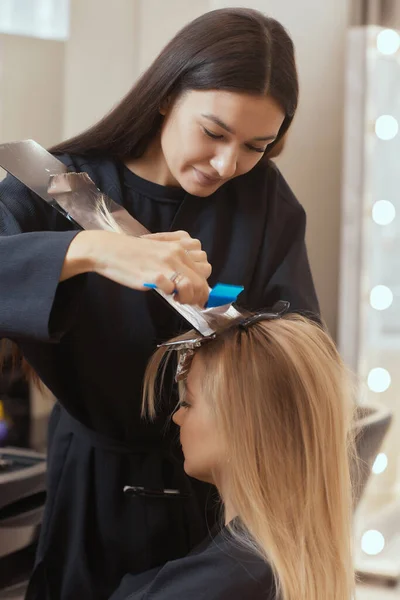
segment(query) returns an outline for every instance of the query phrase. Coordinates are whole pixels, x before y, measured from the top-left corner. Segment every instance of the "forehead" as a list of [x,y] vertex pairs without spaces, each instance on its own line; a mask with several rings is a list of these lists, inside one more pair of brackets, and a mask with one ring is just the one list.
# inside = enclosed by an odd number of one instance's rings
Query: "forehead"
[[204,381],[204,367],[203,362],[200,356],[195,353],[190,368],[188,375],[186,379],[186,386],[190,392],[194,392],[198,391],[201,387],[202,381]]
[[210,90],[202,91],[192,90],[185,93],[179,102],[177,108],[181,108],[186,114],[200,117],[205,114],[210,114],[218,118],[233,129],[239,135],[244,132],[248,138],[276,134],[283,122],[285,114],[280,105],[272,98],[268,96],[254,95],[245,93],[216,90]]

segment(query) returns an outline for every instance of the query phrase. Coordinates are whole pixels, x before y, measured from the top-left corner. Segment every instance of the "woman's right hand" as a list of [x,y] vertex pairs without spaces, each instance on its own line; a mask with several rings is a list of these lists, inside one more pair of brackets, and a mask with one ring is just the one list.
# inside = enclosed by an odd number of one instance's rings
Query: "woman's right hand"
[[[62,281],[80,273],[89,272],[95,272],[115,282],[133,289],[145,291],[144,283],[152,283],[167,294],[171,294],[177,288],[176,300],[183,304],[197,305],[203,307],[208,300],[209,292],[207,280],[194,269],[194,264],[185,248],[177,241],[161,241],[157,239],[132,237],[124,234],[105,231],[93,231],[85,230],[77,234],[71,243],[66,255],[60,279]],[[177,275],[179,276],[175,282],[171,279]]]

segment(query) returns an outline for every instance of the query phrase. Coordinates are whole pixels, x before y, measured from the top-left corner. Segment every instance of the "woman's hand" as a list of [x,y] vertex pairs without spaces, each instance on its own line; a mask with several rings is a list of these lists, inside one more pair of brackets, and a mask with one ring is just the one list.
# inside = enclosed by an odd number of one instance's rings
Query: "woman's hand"
[[178,242],[188,255],[193,262],[193,267],[199,275],[207,279],[211,276],[212,268],[208,260],[206,252],[202,248],[200,240],[193,238],[185,231],[174,231],[172,232],[168,232],[144,235],[142,238],[147,239],[151,239],[161,241],[174,242]]
[[[77,234],[71,243],[65,259],[60,279],[62,281],[80,273],[92,271],[120,284],[135,289],[145,291],[144,283],[152,283],[167,294],[171,294],[177,288],[176,300],[184,304],[204,306],[208,300],[209,288],[206,279],[211,270],[198,242],[185,235],[178,239],[162,239],[151,236],[137,238],[123,234],[104,231],[92,231],[86,230]],[[191,252],[194,256],[198,260],[192,260]],[[159,234],[167,237],[171,234]]]

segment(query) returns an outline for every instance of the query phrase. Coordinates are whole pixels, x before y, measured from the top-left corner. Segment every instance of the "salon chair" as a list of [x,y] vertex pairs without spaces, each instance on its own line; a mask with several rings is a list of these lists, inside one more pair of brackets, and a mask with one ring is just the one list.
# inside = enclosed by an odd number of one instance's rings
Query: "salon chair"
[[[358,513],[355,522],[356,527],[355,546],[355,567],[359,579],[392,586],[398,584],[400,580],[400,503],[398,499],[371,513]],[[392,415],[388,409],[380,405],[373,405],[359,406],[357,410],[358,416],[355,426],[356,430],[356,447],[360,465],[353,472],[353,479],[355,483],[355,494],[354,509],[357,509],[364,492],[371,473],[373,464],[392,421]],[[362,548],[362,537],[366,531],[378,532],[383,542],[381,547],[374,549],[373,553],[367,555]]]
[[32,567],[37,538],[44,511],[45,497],[46,455],[31,450],[11,447],[0,448],[0,598],[9,600],[23,598],[23,592]]
[[356,509],[361,499],[371,474],[374,462],[392,421],[392,415],[386,407],[378,404],[370,404],[366,405],[358,405],[356,413],[355,431],[356,437],[356,449],[358,457],[358,463],[357,468],[353,468],[354,494],[354,509]]

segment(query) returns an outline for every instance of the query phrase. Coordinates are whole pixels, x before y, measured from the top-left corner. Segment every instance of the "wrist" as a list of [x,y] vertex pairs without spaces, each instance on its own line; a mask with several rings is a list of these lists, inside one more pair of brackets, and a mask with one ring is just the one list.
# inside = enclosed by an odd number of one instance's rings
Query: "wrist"
[[96,254],[96,247],[97,241],[93,234],[99,233],[94,231],[81,231],[73,239],[69,247],[66,255],[60,280],[68,279],[71,277],[85,273],[95,271],[97,267]]
[[104,245],[104,240],[100,239],[104,232],[93,230],[84,230],[75,237],[76,242],[75,246],[72,250],[72,257],[75,262],[78,269],[82,272],[97,272],[100,265],[100,258],[101,252],[99,251]]

